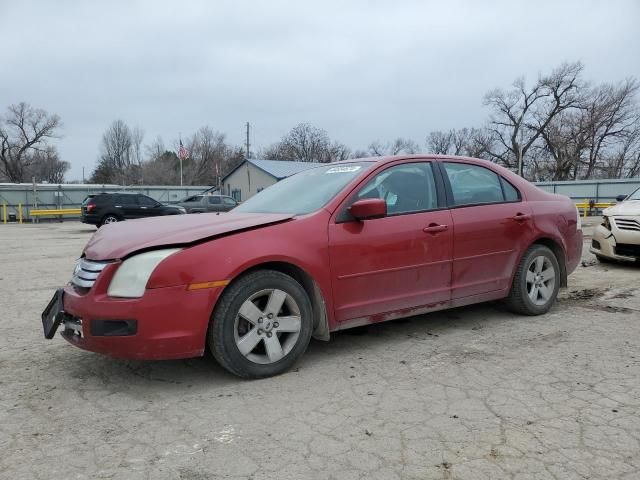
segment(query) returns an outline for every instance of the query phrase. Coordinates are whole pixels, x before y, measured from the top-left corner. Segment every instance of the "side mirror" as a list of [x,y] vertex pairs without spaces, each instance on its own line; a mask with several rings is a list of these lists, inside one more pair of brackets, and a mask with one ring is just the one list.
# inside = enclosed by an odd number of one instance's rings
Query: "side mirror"
[[352,204],[348,210],[351,215],[359,221],[385,217],[387,214],[387,207],[386,203],[383,199],[375,198],[373,199],[365,199],[359,200]]
[[616,197],[616,201],[619,202],[621,202],[625,200],[627,196],[628,195],[619,195]]

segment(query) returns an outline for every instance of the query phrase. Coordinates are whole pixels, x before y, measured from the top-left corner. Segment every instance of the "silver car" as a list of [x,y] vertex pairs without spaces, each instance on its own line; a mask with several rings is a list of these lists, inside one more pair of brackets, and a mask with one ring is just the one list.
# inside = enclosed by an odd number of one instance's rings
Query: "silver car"
[[185,208],[188,213],[225,212],[231,210],[239,204],[231,197],[215,194],[202,194],[193,196],[187,198],[176,204]]

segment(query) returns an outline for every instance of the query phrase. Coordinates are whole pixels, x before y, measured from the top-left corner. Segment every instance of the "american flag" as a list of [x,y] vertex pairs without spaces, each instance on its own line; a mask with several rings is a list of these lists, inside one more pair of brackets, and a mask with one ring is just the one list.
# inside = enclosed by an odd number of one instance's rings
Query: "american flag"
[[188,151],[183,145],[182,141],[180,140],[178,155],[179,159],[183,160],[187,158],[188,158],[189,153]]

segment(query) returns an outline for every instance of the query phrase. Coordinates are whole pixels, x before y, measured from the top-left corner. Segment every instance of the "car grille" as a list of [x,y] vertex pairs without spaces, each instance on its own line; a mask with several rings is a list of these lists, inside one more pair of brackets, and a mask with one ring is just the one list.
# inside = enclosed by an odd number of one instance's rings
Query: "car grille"
[[617,227],[621,230],[640,231],[640,223],[637,221],[632,219],[614,218],[614,221]]
[[90,289],[94,284],[99,275],[109,262],[98,262],[87,260],[83,258],[77,262],[71,282],[75,285],[79,287]]
[[615,248],[616,254],[621,256],[640,257],[640,245],[628,244],[622,244],[618,243]]

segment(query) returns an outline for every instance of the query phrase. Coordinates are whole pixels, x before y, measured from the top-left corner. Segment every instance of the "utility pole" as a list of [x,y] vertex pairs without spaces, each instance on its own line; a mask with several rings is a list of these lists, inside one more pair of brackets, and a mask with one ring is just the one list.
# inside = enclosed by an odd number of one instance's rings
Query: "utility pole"
[[180,148],[178,158],[179,156],[180,172],[180,186],[183,186],[183,161],[182,148],[183,146],[181,140],[181,132],[179,132],[179,136]]
[[248,121],[246,124],[246,158],[249,159],[250,157],[250,124]]
[[523,157],[523,134],[522,130],[519,131],[520,137],[520,138],[518,150],[519,150],[518,155],[518,174],[523,178],[524,178],[523,171],[524,162]]
[[518,172],[519,176],[523,177],[523,153],[522,144],[520,144],[519,147],[519,153],[518,158],[519,156],[518,165]]
[[[33,189],[33,200],[34,210],[38,209],[37,188],[36,180],[35,176],[32,177]],[[35,219],[35,223],[38,223],[38,218],[36,215]],[[34,222],[34,217],[32,217],[31,221]]]

